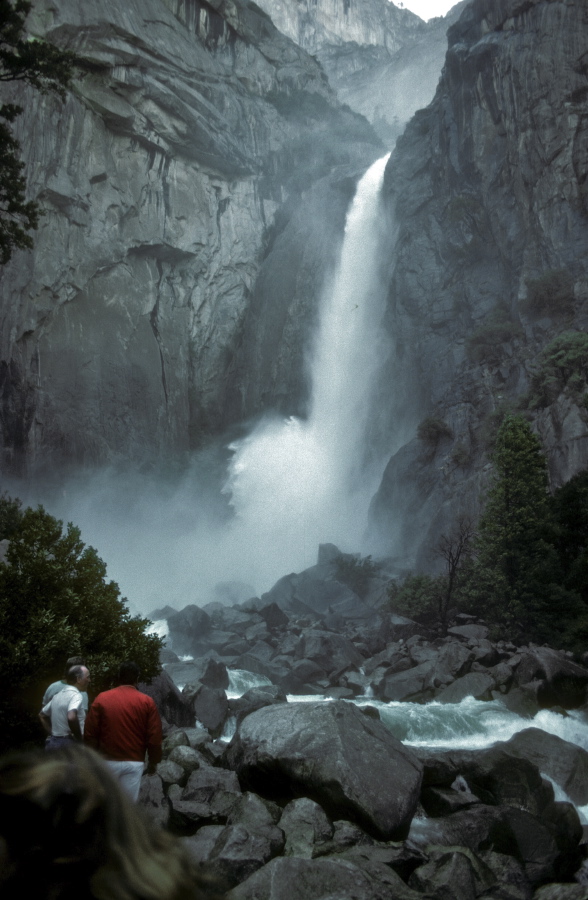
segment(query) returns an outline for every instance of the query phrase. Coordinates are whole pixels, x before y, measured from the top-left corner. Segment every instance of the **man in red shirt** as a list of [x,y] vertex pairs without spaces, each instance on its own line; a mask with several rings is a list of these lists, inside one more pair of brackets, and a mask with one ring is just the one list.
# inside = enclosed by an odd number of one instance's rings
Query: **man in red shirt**
[[99,694],[94,701],[87,715],[84,732],[84,742],[102,754],[108,765],[123,787],[136,802],[138,798],[146,754],[148,754],[148,774],[153,774],[162,756],[162,724],[157,707],[153,699],[138,690],[140,670],[134,662],[126,661],[119,666],[119,686]]

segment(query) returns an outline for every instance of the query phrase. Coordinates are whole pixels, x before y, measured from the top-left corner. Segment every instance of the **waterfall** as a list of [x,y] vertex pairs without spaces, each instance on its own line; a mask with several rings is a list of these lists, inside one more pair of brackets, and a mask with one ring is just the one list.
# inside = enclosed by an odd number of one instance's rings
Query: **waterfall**
[[321,299],[317,333],[310,355],[311,389],[310,411],[307,419],[264,420],[248,437],[231,445],[233,452],[226,489],[235,512],[233,537],[244,536],[248,557],[248,579],[265,591],[281,575],[314,565],[320,542],[332,542],[347,550],[360,550],[368,506],[376,483],[364,470],[365,435],[370,413],[370,397],[381,355],[379,328],[384,308],[384,291],[378,277],[382,231],[381,188],[388,155],[372,165],[359,182],[347,215],[340,259],[336,273]]

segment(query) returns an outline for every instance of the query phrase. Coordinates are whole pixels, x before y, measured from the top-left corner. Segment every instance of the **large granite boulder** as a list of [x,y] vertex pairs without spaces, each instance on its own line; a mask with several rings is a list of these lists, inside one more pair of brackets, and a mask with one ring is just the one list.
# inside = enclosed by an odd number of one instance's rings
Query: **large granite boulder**
[[530,760],[542,772],[554,780],[566,793],[573,802],[581,806],[588,804],[588,751],[559,737],[537,728],[528,728],[516,734],[507,742],[501,745],[509,754]]
[[251,714],[242,723],[226,753],[227,764],[238,773],[242,785],[263,795],[277,798],[303,796],[313,798],[332,818],[344,818],[357,822],[368,831],[383,839],[399,838],[406,834],[416,807],[422,779],[422,765],[411,751],[406,748],[378,721],[362,714],[356,707],[343,701],[328,702],[292,703],[266,707]]
[[169,724],[181,727],[194,725],[194,713],[180,692],[167,672],[164,670],[148,684],[140,683],[139,689],[151,697],[155,702],[162,718]]
[[516,669],[515,679],[518,686],[538,681],[540,685],[536,696],[540,706],[547,707],[558,705],[566,709],[577,708],[585,702],[588,683],[588,669],[577,664],[561,653],[548,647],[532,647],[520,655],[521,659]]
[[394,890],[382,880],[347,860],[329,859],[304,859],[297,857],[282,857],[273,860],[227,894],[226,900],[389,900],[393,897],[397,900],[416,900],[420,896],[406,886],[390,869],[387,873],[390,881],[394,880]]
[[169,636],[172,642],[172,649],[177,653],[194,655],[205,636],[211,629],[211,621],[209,615],[200,607],[196,605],[188,605],[181,611],[169,616],[168,621]]
[[350,640],[341,635],[315,629],[306,632],[301,635],[295,654],[298,660],[306,659],[314,662],[326,673],[351,665],[361,666],[363,662],[363,657]]

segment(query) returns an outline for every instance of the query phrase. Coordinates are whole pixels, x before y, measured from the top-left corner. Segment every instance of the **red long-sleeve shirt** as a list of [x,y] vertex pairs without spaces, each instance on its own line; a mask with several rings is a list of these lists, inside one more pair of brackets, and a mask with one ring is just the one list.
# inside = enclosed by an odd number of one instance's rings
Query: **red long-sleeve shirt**
[[84,742],[98,751],[108,759],[122,761],[142,761],[148,752],[150,764],[157,764],[161,759],[162,730],[161,721],[157,707],[152,698],[141,692],[131,685],[122,685],[111,690],[100,693],[93,702],[86,719],[84,734]]

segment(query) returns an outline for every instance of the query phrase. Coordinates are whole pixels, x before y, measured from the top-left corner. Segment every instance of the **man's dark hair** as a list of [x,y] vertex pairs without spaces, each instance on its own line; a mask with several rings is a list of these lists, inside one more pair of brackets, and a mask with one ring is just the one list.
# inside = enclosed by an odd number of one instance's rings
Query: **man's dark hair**
[[85,659],[79,656],[75,656],[68,659],[65,666],[64,676],[67,681],[67,676],[70,669],[75,666],[85,665]]
[[134,685],[139,681],[140,670],[137,664],[132,661],[125,661],[120,664],[118,674],[118,680],[120,685]]
[[83,677],[84,671],[84,666],[80,664],[72,666],[68,669],[66,677],[67,683],[73,685],[77,683],[78,678]]

